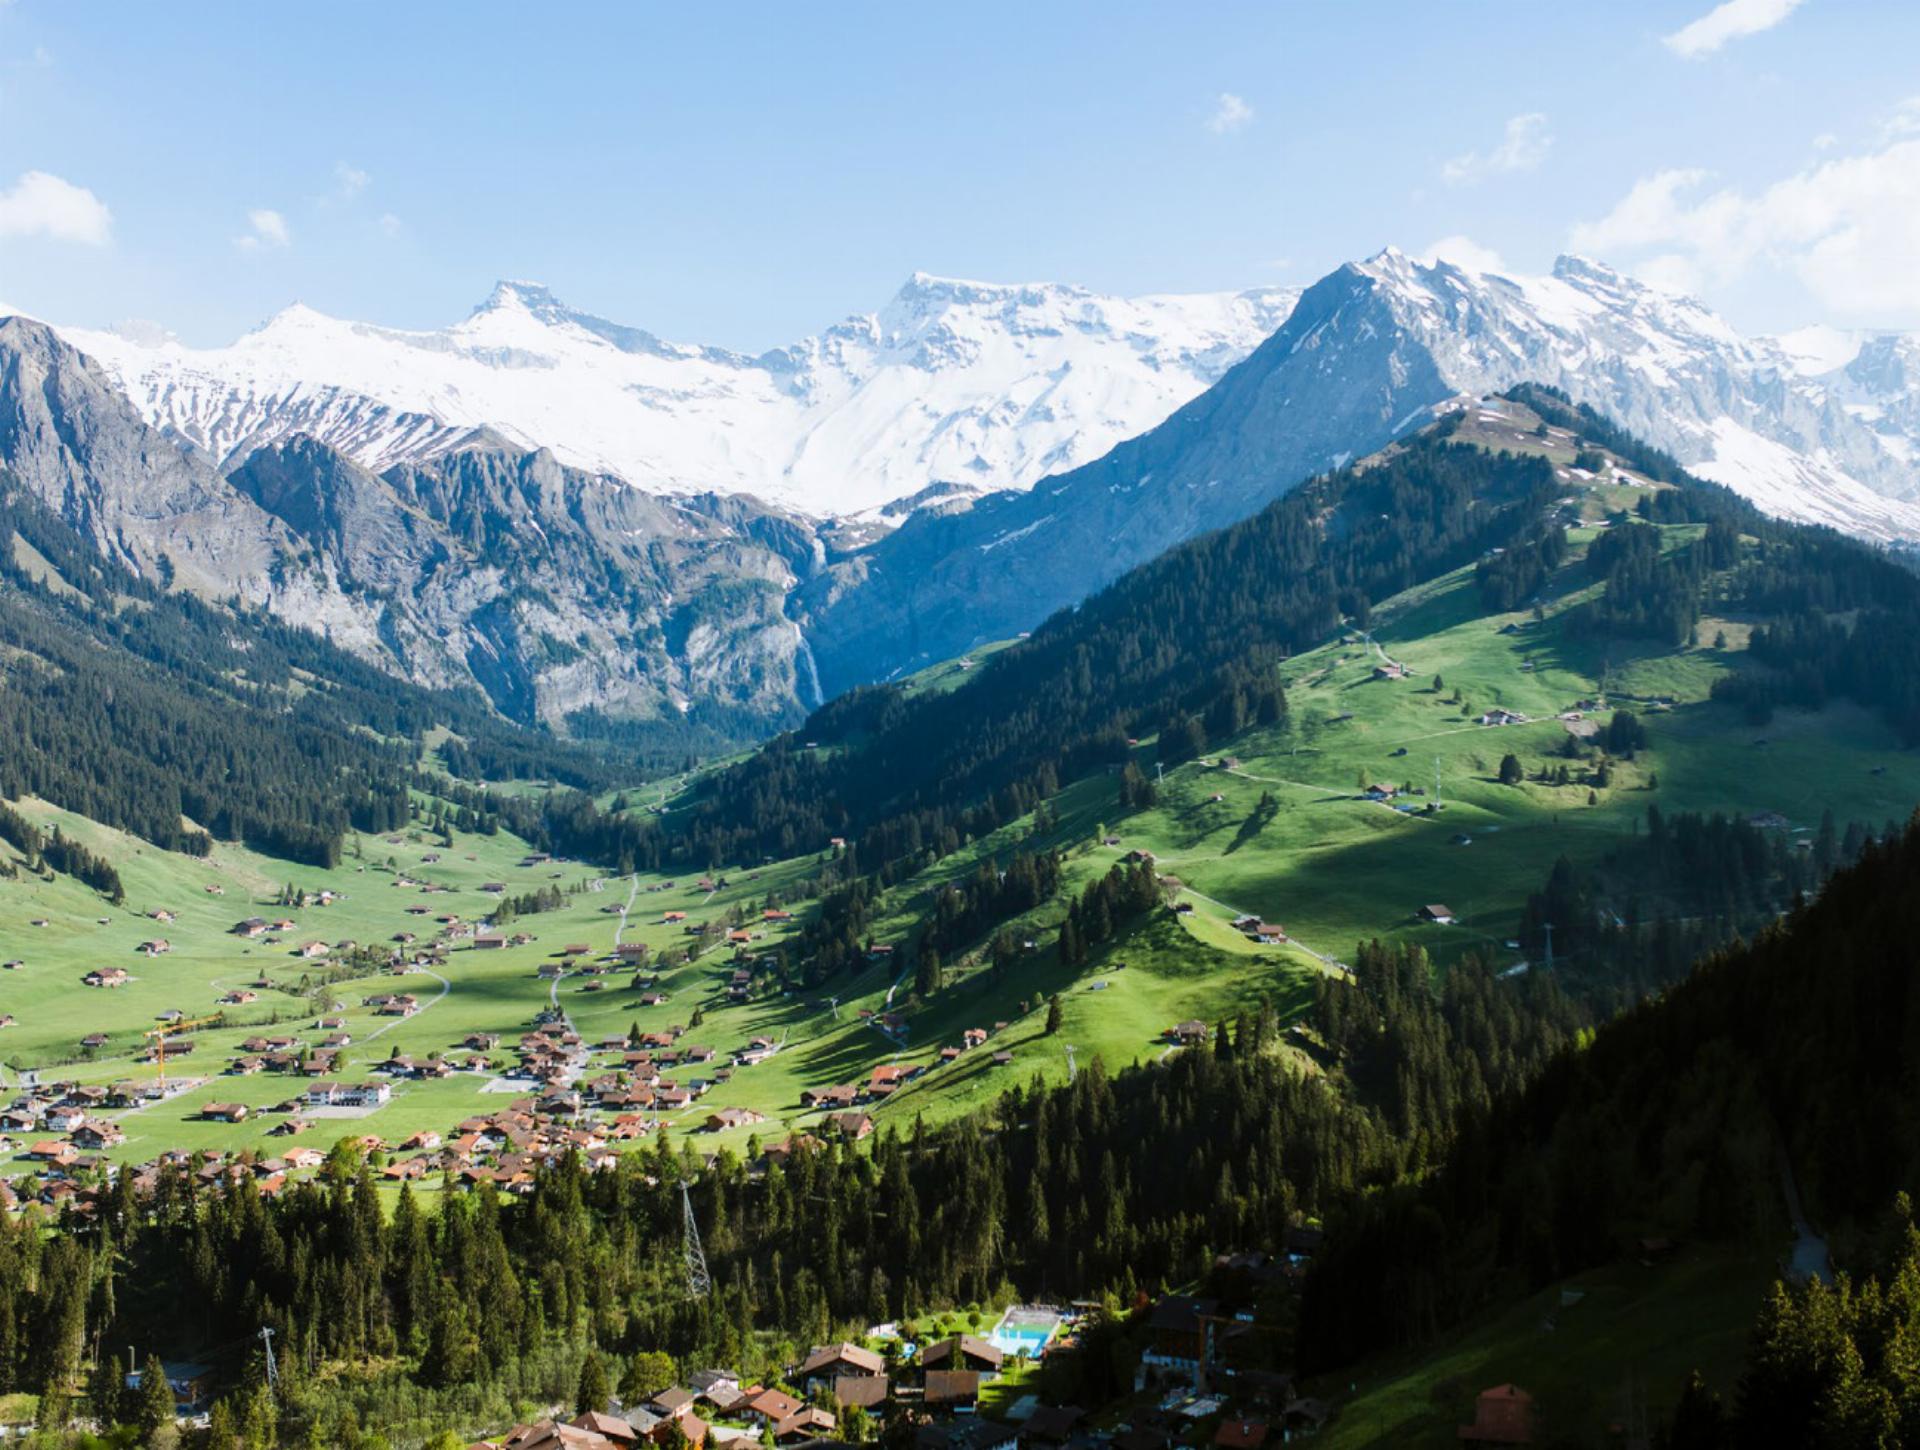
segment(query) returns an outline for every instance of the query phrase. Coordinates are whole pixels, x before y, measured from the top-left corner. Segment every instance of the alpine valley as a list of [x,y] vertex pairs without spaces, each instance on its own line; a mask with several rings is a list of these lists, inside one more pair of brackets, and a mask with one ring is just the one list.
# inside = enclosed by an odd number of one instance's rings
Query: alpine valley
[[1137,299],[916,278],[881,312],[760,358],[668,344],[508,284],[460,326],[417,335],[288,312],[227,350],[0,320],[0,1430],[44,1449],[835,1450],[1264,1450],[1264,1446],[1891,1447],[1920,1442],[1920,1082],[1913,940],[1920,927],[1919,375],[1911,336],[1827,331],[1745,340],[1704,308],[1584,260],[1516,278],[1386,252],[1293,292]]

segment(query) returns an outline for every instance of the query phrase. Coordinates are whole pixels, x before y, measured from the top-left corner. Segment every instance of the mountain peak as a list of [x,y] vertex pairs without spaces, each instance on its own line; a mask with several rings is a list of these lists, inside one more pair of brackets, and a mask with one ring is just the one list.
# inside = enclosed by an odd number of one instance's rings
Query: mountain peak
[[497,281],[486,299],[472,311],[474,315],[513,308],[534,312],[549,310],[565,312],[566,308],[545,284],[521,279],[503,279]]

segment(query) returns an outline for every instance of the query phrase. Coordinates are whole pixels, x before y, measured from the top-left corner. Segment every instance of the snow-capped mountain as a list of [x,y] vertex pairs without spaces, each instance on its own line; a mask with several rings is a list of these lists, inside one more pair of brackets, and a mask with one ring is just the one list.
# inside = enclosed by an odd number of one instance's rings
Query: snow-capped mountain
[[[1563,257],[1548,277],[1509,277],[1420,262],[1393,250],[1343,266],[1306,290],[1283,327],[1213,387],[1149,432],[1023,493],[999,492],[962,513],[923,514],[805,582],[789,609],[802,619],[827,693],[893,668],[906,669],[1030,627],[1182,540],[1245,517],[1315,473],[1340,468],[1430,420],[1437,406],[1532,381],[1555,385],[1775,513],[1881,539],[1920,539],[1920,505],[1901,450],[1920,430],[1902,432],[1899,400],[1914,401],[1897,347],[1889,361],[1864,348],[1840,369],[1806,373],[1780,344],[1746,339],[1698,302],[1661,293],[1595,262]],[[1879,399],[1875,432],[1850,390]]]
[[[1484,393],[1529,380],[1556,385],[1669,451],[1700,475],[1726,484],[1775,515],[1834,526],[1884,539],[1920,537],[1920,481],[1910,464],[1920,437],[1920,354],[1912,338],[1856,342],[1850,354],[1803,334],[1797,343],[1744,337],[1698,300],[1656,290],[1593,260],[1563,256],[1546,277],[1473,272],[1442,262],[1425,265],[1390,248],[1353,271],[1372,280],[1399,327],[1422,344],[1447,382],[1459,392]],[[1895,361],[1871,362],[1886,350],[1890,344]]]
[[295,305],[228,347],[200,351],[146,329],[63,332],[116,379],[146,419],[230,467],[264,444],[306,433],[372,469],[436,458],[482,428],[582,469],[616,475],[652,493],[746,493],[817,517],[869,511],[942,483],[980,490],[1019,488],[1097,457],[1203,391],[1285,320],[1298,289],[1118,299],[1063,285],[1005,286],[914,276],[879,313],[853,317],[818,336],[758,357],[675,343],[567,308],[542,286],[504,282],[465,321],[436,332],[409,332],[344,321]]

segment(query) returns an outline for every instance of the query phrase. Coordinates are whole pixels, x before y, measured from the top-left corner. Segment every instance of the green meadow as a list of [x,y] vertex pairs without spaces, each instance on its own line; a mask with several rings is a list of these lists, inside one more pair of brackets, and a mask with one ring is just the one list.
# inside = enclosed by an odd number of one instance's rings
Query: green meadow
[[[116,1159],[137,1162],[164,1148],[282,1148],[269,1116],[230,1126],[196,1117],[209,1100],[268,1108],[297,1094],[298,1078],[224,1074],[240,1040],[271,1028],[316,1040],[315,964],[294,954],[301,943],[432,938],[436,917],[485,918],[496,882],[513,896],[557,885],[564,905],[514,922],[535,941],[487,953],[456,945],[439,971],[341,982],[330,991],[353,1039],[341,1076],[359,1078],[380,1057],[454,1051],[470,1032],[496,1033],[508,1049],[544,1006],[558,1004],[587,1041],[678,1025],[719,1057],[678,1076],[710,1078],[756,1036],[782,1045],[769,1060],[733,1071],[666,1127],[709,1149],[819,1128],[823,1116],[800,1103],[806,1089],[862,1080],[881,1062],[908,1062],[926,1070],[872,1113],[879,1122],[937,1121],[1101,1061],[1109,1071],[1164,1055],[1169,1025],[1274,1007],[1290,1021],[1310,1003],[1317,980],[1368,938],[1422,942],[1441,966],[1472,949],[1505,966],[1521,907],[1560,855],[1592,861],[1643,829],[1647,811],[1777,812],[1808,832],[1830,808],[1839,822],[1900,819],[1920,796],[1920,764],[1874,716],[1849,706],[1783,715],[1759,729],[1708,698],[1715,678],[1745,667],[1743,621],[1707,620],[1700,645],[1676,649],[1582,637],[1569,614],[1592,590],[1581,562],[1590,526],[1532,610],[1486,615],[1469,567],[1423,585],[1376,609],[1368,633],[1348,632],[1286,663],[1290,718],[1163,771],[1150,737],[1136,759],[1159,783],[1153,807],[1124,814],[1111,773],[1071,782],[1049,805],[1049,821],[1017,820],[888,890],[875,912],[875,937],[904,946],[938,890],[1022,849],[1063,852],[1063,893],[1010,926],[1027,947],[1000,974],[984,963],[984,942],[946,964],[944,988],[922,1003],[891,964],[872,963],[848,981],[728,1002],[733,950],[721,940],[659,975],[667,1003],[641,1008],[633,974],[540,976],[568,943],[608,952],[630,898],[624,940],[647,942],[656,958],[698,942],[665,914],[747,927],[754,955],[791,940],[810,907],[802,888],[824,857],[729,867],[719,891],[699,892],[693,875],[611,878],[584,863],[528,863],[524,841],[456,832],[450,846],[426,829],[351,839],[338,868],[315,871],[222,844],[205,860],[173,855],[33,800],[21,807],[112,859],[126,884],[118,909],[69,878],[0,880],[0,958],[25,964],[0,974],[0,1063],[93,1082],[150,1077],[145,1038],[166,1011],[225,1020],[197,1030],[170,1075],[201,1080],[191,1091],[127,1114]],[[1155,914],[1075,972],[1061,966],[1053,941],[1068,898],[1137,850],[1150,851],[1192,911]],[[446,1080],[397,1083],[392,1103],[362,1118],[317,1120],[302,1144],[373,1133],[390,1143],[501,1107],[530,1089],[464,1071]],[[1532,775],[1562,762],[1570,731],[1603,724],[1615,707],[1635,710],[1652,743],[1603,787],[1543,785]],[[626,803],[671,823],[684,781],[634,787]],[[423,1007],[410,1019],[375,1017],[361,998],[388,990],[416,993]],[[1289,944],[1259,947],[1228,925],[1243,912],[1283,925]],[[273,944],[228,934],[250,915],[296,919]],[[953,661],[916,675],[910,689],[960,689],[972,675]],[[285,886],[337,893],[334,904],[284,911],[274,903]],[[718,1107],[749,1108],[765,1121],[717,1134],[703,1128]],[[939,1061],[966,1029],[998,1026],[986,1049]],[[124,966],[134,980],[111,990],[81,985],[88,970]],[[1517,755],[1528,778],[1516,786],[1497,781],[1503,755]],[[220,995],[262,979],[255,1002],[222,1008]],[[767,926],[760,914],[771,903],[791,905],[796,922]],[[871,1014],[903,1012],[900,1038],[882,1034]],[[1448,906],[1452,925],[1419,921],[1421,905]],[[1479,724],[1495,708],[1528,716],[1525,724]],[[1046,1004],[1059,995],[1062,1030],[1045,1034]],[[149,937],[172,943],[161,957],[138,953]],[[1375,676],[1387,659],[1406,667],[1405,679]],[[1376,783],[1400,793],[1387,803],[1364,798]],[[79,1039],[97,1031],[108,1044],[84,1053]]]

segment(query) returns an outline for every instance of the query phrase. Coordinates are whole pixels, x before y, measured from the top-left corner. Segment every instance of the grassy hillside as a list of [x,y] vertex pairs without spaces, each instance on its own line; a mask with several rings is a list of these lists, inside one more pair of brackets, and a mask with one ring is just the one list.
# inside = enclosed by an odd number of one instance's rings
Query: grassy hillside
[[[724,999],[732,952],[721,944],[666,975],[667,1004],[641,1009],[627,977],[542,979],[537,972],[568,942],[608,950],[630,897],[625,937],[664,952],[689,940],[668,910],[711,921],[737,911],[755,930],[750,955],[797,949],[823,856],[730,864],[719,892],[697,893],[691,873],[612,879],[586,864],[520,865],[528,847],[513,836],[458,833],[450,848],[422,829],[351,838],[337,869],[297,866],[225,844],[204,860],[175,854],[32,801],[23,808],[111,860],[127,887],[123,909],[65,877],[0,882],[0,940],[24,968],[0,975],[0,993],[16,1024],[0,1032],[0,1061],[97,1082],[147,1076],[142,1035],[170,1008],[193,1018],[217,1011],[220,994],[264,975],[273,985],[195,1039],[198,1050],[174,1072],[206,1080],[191,1093],[139,1112],[115,1157],[133,1161],[168,1146],[265,1147],[271,1119],[228,1127],[192,1117],[209,1099],[269,1106],[293,1095],[294,1079],[216,1075],[241,1039],[271,1022],[315,1036],[300,942],[384,942],[407,930],[429,938],[434,916],[485,917],[495,902],[480,885],[565,889],[562,908],[520,920],[535,942],[495,953],[454,950],[442,975],[341,984],[352,1077],[394,1049],[421,1057],[484,1030],[511,1042],[551,1002],[589,1039],[703,1019],[689,1037],[724,1054],[762,1034],[784,1044],[775,1058],[738,1072],[668,1126],[693,1133],[716,1107],[749,1107],[767,1121],[697,1141],[736,1146],[820,1123],[799,1101],[805,1089],[861,1080],[881,1062],[912,1062],[930,1070],[874,1112],[880,1121],[943,1120],[1038,1078],[1057,1083],[1098,1056],[1112,1069],[1164,1055],[1167,1026],[1274,1006],[1289,1020],[1361,939],[1418,940],[1442,962],[1472,948],[1507,964],[1521,907],[1558,856],[1592,862],[1640,830],[1648,811],[1776,812],[1807,833],[1823,814],[1878,824],[1920,800],[1920,764],[1877,715],[1852,705],[1780,713],[1762,730],[1709,696],[1716,680],[1746,670],[1751,620],[1708,616],[1691,645],[1606,641],[1578,628],[1577,612],[1598,590],[1584,559],[1614,511],[1665,488],[1617,459],[1576,471],[1573,437],[1508,404],[1463,417],[1455,439],[1545,457],[1566,489],[1575,526],[1566,558],[1517,611],[1489,613],[1468,563],[1372,606],[1366,631],[1347,626],[1280,665],[1290,710],[1282,722],[1211,742],[1203,758],[1163,767],[1157,736],[1140,737],[1130,754],[1158,788],[1150,809],[1122,810],[1116,769],[1102,766],[1064,784],[1040,816],[1023,814],[892,880],[877,900],[869,935],[903,950],[810,990],[792,988],[737,1006]],[[1063,852],[1061,892],[1008,926],[1026,947],[997,974],[976,942],[947,964],[947,984],[927,1002],[911,1001],[905,954],[941,887],[1038,849]],[[1068,899],[1135,850],[1180,882],[1189,914],[1158,914],[1075,970],[1061,965],[1054,938]],[[391,1141],[501,1106],[525,1086],[464,1073],[440,1082],[400,1084],[393,1103],[368,1119],[326,1121],[305,1142],[371,1131]],[[1621,705],[1642,717],[1651,743],[1601,787],[1545,784],[1531,777]],[[276,947],[229,936],[236,919],[264,914],[286,882],[341,898],[303,911]],[[626,804],[674,829],[714,778],[712,765],[678,781],[628,791]],[[908,694],[968,690],[981,674],[951,661],[907,681]],[[377,1019],[358,1004],[373,990],[415,991],[427,1005],[411,1019]],[[1258,947],[1228,925],[1243,912],[1284,924],[1290,944]],[[986,1051],[938,1062],[966,1028],[1002,1025]],[[122,989],[85,989],[83,973],[118,964],[134,975]],[[1662,547],[1680,550],[1701,533],[1693,523],[1662,526]],[[773,899],[793,905],[796,922],[765,927],[760,909]],[[1417,921],[1421,904],[1451,907],[1453,925]],[[1527,780],[1501,785],[1500,761],[1517,755]],[[150,959],[135,950],[148,937],[167,937],[173,951]],[[1062,1030],[1044,1033],[1045,1003],[1061,996]],[[1524,724],[1480,724],[1495,708],[1528,716]],[[872,1018],[900,1011],[905,1031],[888,1036]],[[107,1046],[83,1058],[80,1037],[107,1032]],[[398,888],[396,871],[444,891]],[[1392,802],[1365,798],[1374,783],[1400,792]]]
[[1474,1395],[1497,1384],[1518,1383],[1534,1395],[1552,1443],[1584,1446],[1617,1443],[1609,1427],[1627,1424],[1631,1407],[1661,1423],[1690,1373],[1697,1369],[1712,1386],[1727,1394],[1736,1382],[1746,1337],[1765,1288],[1779,1274],[1777,1261],[1763,1253],[1704,1247],[1685,1250],[1662,1264],[1626,1262],[1567,1279],[1450,1334],[1444,1349],[1363,1366],[1327,1388],[1345,1403],[1317,1442],[1333,1450],[1457,1445],[1456,1426],[1472,1422]]

